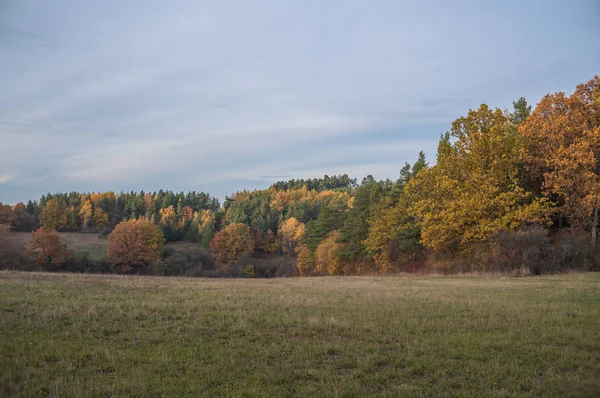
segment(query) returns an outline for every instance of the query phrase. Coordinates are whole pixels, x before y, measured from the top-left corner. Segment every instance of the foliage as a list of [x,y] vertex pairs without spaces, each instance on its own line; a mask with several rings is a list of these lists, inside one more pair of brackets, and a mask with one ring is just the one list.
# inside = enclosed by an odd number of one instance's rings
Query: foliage
[[301,245],[296,248],[297,256],[296,268],[300,276],[309,276],[313,274],[315,266],[314,256],[313,255],[308,247],[304,245]]
[[67,227],[67,219],[64,208],[56,199],[51,199],[46,202],[41,215],[41,227],[47,230],[58,230]]
[[434,249],[467,250],[474,244],[485,241],[502,228],[513,230],[532,223],[545,223],[548,210],[547,202],[537,198],[519,186],[517,164],[519,157],[520,141],[507,132],[508,120],[499,109],[492,110],[482,104],[479,109],[470,111],[466,117],[461,117],[453,123],[451,132],[442,137],[439,143],[437,165],[423,171],[406,185],[407,194],[411,203],[411,210],[421,231],[421,240],[424,245]]
[[126,272],[140,268],[147,267],[160,259],[162,252],[163,245],[165,240],[162,231],[150,221],[145,218],[140,218],[119,223],[111,233],[108,238],[109,242],[108,249],[108,258],[110,263]]
[[342,273],[343,268],[343,264],[339,254],[340,249],[342,245],[337,242],[340,235],[339,231],[333,230],[328,237],[320,243],[315,252],[315,273],[319,275],[323,275],[327,274],[332,275],[338,275]]
[[557,210],[564,216],[571,226],[579,230],[592,231],[592,240],[595,239],[598,222],[597,210],[600,206],[600,77],[596,77],[585,84],[579,85],[574,93],[568,98],[563,92],[545,96],[536,107],[531,116],[520,126],[519,131],[526,144],[522,154],[527,170],[541,181],[544,194],[551,200],[556,200]]
[[44,228],[41,228],[32,232],[29,251],[36,256],[36,262],[47,270],[55,270],[60,266],[66,262],[70,254],[67,250],[67,246],[63,243],[59,233],[53,230],[49,230]]
[[298,221],[295,217],[291,217],[285,222],[280,226],[278,234],[281,240],[282,248],[285,254],[291,255],[294,253],[297,246],[301,240],[304,233],[304,224]]
[[254,247],[254,242],[252,238],[250,227],[244,224],[238,223],[228,224],[226,228],[216,233],[210,244],[211,251],[215,255],[217,262],[221,263],[227,266],[233,265],[246,258],[252,254]]

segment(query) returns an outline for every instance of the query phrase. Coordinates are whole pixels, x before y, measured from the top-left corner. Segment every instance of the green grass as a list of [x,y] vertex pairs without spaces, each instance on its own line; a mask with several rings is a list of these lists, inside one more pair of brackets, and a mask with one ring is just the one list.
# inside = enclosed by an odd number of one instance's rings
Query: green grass
[[224,280],[123,276],[0,272],[0,395],[9,396],[230,396],[499,396],[600,396],[600,274],[576,274],[536,278],[378,277],[308,278],[265,280]]

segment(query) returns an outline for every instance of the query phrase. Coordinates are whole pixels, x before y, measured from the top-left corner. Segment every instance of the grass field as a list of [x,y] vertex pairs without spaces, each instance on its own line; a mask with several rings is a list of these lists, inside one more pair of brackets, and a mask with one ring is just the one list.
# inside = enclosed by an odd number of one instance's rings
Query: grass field
[[300,278],[265,280],[197,279],[125,276],[0,272],[0,394],[6,396],[283,396],[515,396],[600,396],[600,274],[577,274],[532,278],[382,277]]

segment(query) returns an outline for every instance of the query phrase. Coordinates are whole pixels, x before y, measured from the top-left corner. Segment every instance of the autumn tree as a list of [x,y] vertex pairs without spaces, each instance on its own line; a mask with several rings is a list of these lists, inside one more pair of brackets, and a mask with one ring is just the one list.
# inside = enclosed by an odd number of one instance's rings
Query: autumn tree
[[342,245],[337,242],[340,235],[339,231],[333,230],[318,246],[315,252],[315,273],[322,275],[326,274],[333,275],[338,275],[342,273],[343,269],[343,264],[339,254]]
[[66,227],[67,223],[67,217],[63,208],[59,202],[55,199],[51,199],[46,202],[41,215],[40,223],[42,227],[46,230],[56,230],[61,229]]
[[508,118],[498,109],[493,110],[482,104],[479,109],[469,111],[468,115],[457,119],[452,125],[452,130],[441,138],[438,150],[437,165],[422,171],[408,183],[405,190],[411,201],[411,213],[415,218],[420,231],[422,244],[435,249],[466,250],[478,242],[484,242],[501,229],[515,230],[529,223],[545,223],[548,210],[545,202],[519,186],[517,165],[519,160],[520,140],[508,132]]
[[213,238],[215,234],[215,229],[216,215],[214,211],[208,209],[203,211],[199,218],[197,229],[198,233],[198,238],[202,246],[208,249],[210,242]]
[[600,77],[596,76],[587,83],[578,85],[574,93],[567,97],[563,92],[544,96],[529,118],[520,126],[519,131],[525,142],[525,147],[522,153],[528,171],[540,180],[544,195],[551,200],[555,200],[559,212],[575,230],[591,230],[591,240],[595,244],[598,225],[598,215],[600,204]]
[[309,276],[313,274],[315,266],[314,256],[313,255],[308,247],[304,245],[299,245],[301,246],[296,247],[297,257],[296,268],[300,276]]
[[98,207],[94,210],[93,221],[94,228],[101,229],[107,226],[109,221],[107,213],[99,207]]
[[420,230],[416,224],[415,219],[410,212],[410,202],[406,196],[402,196],[396,205],[388,208],[379,206],[369,220],[369,232],[367,237],[363,242],[367,251],[371,254],[380,272],[385,274],[393,272],[396,267],[403,264],[407,264],[415,259],[422,249],[420,242]]
[[49,230],[44,228],[41,228],[31,233],[29,252],[35,255],[37,263],[41,265],[48,270],[55,270],[67,260],[69,256],[66,245],[62,241],[59,233],[53,230]]
[[83,196],[82,201],[80,206],[79,215],[83,229],[87,229],[91,225],[93,216],[93,210],[91,201]]
[[137,268],[142,268],[160,260],[165,239],[161,230],[154,224],[146,218],[140,218],[135,220],[124,221],[118,224],[108,237],[109,242],[108,249],[108,258],[111,263],[116,266],[121,267],[123,271],[127,272]]
[[222,230],[216,233],[210,243],[210,249],[215,256],[218,262],[229,266],[237,263],[243,259],[248,257],[252,254],[254,247],[254,242],[252,238],[250,227],[244,224],[238,223],[232,223]]
[[287,254],[291,256],[295,252],[295,248],[301,240],[302,236],[304,232],[304,224],[300,222],[295,218],[291,217],[282,224],[279,229],[278,236],[280,237],[283,251]]

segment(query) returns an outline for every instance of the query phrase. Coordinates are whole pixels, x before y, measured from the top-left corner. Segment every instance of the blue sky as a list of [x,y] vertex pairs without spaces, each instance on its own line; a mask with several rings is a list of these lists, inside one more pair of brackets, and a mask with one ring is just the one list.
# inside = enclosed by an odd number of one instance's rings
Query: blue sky
[[37,199],[44,192],[165,189],[206,191],[220,198],[236,190],[268,187],[275,180],[347,173],[359,179],[370,173],[377,178],[396,178],[404,161],[413,161],[421,149],[433,160],[439,136],[447,130],[453,120],[483,102],[504,109],[522,95],[534,104],[547,92],[568,91],[600,72],[600,1],[486,1],[168,1],[0,0],[0,201],[7,203]]

